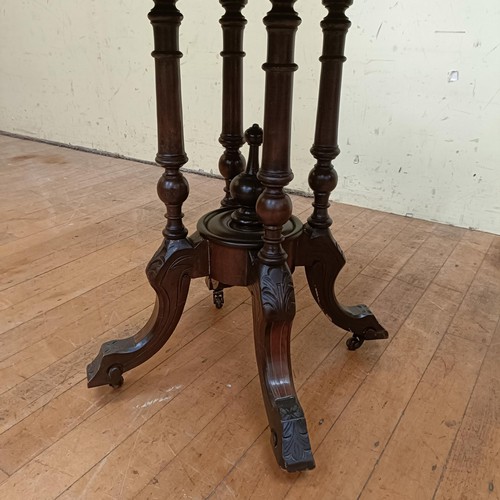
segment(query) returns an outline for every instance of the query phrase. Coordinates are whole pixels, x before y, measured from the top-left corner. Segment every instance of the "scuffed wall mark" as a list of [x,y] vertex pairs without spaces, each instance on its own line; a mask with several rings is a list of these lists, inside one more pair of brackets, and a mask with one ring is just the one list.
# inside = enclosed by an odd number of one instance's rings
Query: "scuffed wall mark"
[[376,38],[377,40],[380,33],[381,29],[383,25],[383,22],[381,22],[377,31],[376,36]]
[[490,51],[488,51],[486,55],[489,55],[490,54],[497,49],[500,45],[500,44],[497,44],[497,45],[493,47]]
[[395,59],[384,59],[378,58],[376,59],[370,59],[367,61],[367,65],[368,64],[375,62],[395,62]]
[[359,155],[355,155],[353,162],[355,164],[359,164],[360,160]]
[[487,109],[491,103],[493,101],[500,91],[500,88],[498,88],[494,94],[487,103],[483,109]]
[[467,32],[463,30],[435,30],[434,33],[439,34],[464,34]]

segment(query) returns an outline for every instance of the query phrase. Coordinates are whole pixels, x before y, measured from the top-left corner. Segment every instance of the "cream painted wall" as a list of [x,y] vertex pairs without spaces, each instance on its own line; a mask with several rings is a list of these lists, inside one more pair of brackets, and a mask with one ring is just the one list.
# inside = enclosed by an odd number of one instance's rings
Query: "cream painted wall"
[[[500,4],[497,0],[467,1],[357,0],[348,13],[353,23],[348,36],[343,91],[340,136],[341,154],[336,162],[340,183],[333,196],[337,200],[402,214],[500,233],[500,36]],[[67,0],[3,0],[0,10],[0,130],[150,160],[155,154],[155,121],[152,48],[152,32],[145,15],[153,3],[148,1],[98,0],[75,2]],[[216,173],[221,149],[217,141],[220,127],[220,33],[218,23],[222,10],[216,0],[180,1],[178,5],[185,15],[181,36],[186,148],[191,160],[187,168]],[[298,0],[296,7],[303,19],[297,37],[296,59],[301,69],[295,74],[295,86],[292,163],[295,175],[291,188],[307,191],[307,174],[313,163],[308,150],[312,142],[318,82],[321,39],[318,24],[325,12],[319,0]],[[261,19],[270,6],[268,0],[251,0],[244,12],[249,20],[246,36],[246,91],[245,124],[262,123],[263,72],[259,67],[265,58],[265,32]],[[458,81],[449,82],[449,71],[458,71]]]

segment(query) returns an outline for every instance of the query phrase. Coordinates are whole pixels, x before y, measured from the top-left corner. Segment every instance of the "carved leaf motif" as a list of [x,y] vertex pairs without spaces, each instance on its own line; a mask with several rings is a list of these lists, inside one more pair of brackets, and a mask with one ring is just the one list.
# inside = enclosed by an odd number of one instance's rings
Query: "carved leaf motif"
[[290,464],[300,462],[305,462],[311,460],[312,453],[306,425],[305,418],[290,420],[283,422],[282,449],[283,456],[285,463]]
[[282,453],[286,464],[290,465],[295,463],[308,462],[312,461],[312,453],[305,418],[302,410],[295,398],[285,398],[278,402],[278,408],[280,415],[283,430],[282,437]]
[[[172,255],[172,253],[169,249],[168,245],[164,242],[154,255],[148,264],[146,270],[146,274],[148,279],[151,283],[155,281],[160,271],[165,265]],[[175,255],[175,259],[169,263],[169,270],[174,270],[181,267],[188,268],[190,267],[192,259],[192,254],[179,251],[173,255]]]
[[165,243],[163,243],[153,256],[149,262],[146,269],[146,274],[149,281],[154,282],[160,270],[165,264],[166,260],[167,250]]
[[282,268],[268,268],[266,273],[262,276],[261,283],[261,292],[263,309],[267,317],[272,320],[285,320],[294,315],[295,311],[295,301],[293,284],[289,272],[285,272]]
[[282,421],[304,418],[303,410],[301,408],[297,403],[293,403],[293,404],[285,406],[286,405],[280,405],[279,410]]

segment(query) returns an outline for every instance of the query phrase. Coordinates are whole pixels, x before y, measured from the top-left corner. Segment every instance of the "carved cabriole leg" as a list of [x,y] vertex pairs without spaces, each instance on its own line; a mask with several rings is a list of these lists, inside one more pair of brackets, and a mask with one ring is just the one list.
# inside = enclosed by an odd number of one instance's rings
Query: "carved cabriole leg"
[[284,469],[290,472],[314,468],[314,461],[309,440],[305,417],[299,402],[293,382],[290,355],[290,336],[293,319],[295,315],[295,301],[293,285],[289,269],[284,265],[279,267],[262,264],[256,268],[258,272],[255,283],[251,288],[253,300],[253,317],[256,354],[264,401],[271,431],[271,442],[278,464]]
[[387,332],[378,322],[366,305],[344,307],[337,301],[334,289],[335,281],[345,262],[344,254],[330,232],[332,221],[328,214],[329,196],[337,184],[337,175],[331,162],[339,155],[338,140],[338,128],[341,82],[345,40],[350,23],[344,12],[352,4],[352,0],[322,0],[329,12],[321,24],[324,36],[323,51],[321,58],[321,71],[315,139],[311,151],[317,162],[309,176],[309,184],[314,193],[314,210],[306,225],[299,245],[300,249],[297,265],[305,265],[308,282],[313,296],[324,312],[336,325],[353,333],[353,337],[348,340],[348,348],[354,350],[361,346],[364,340],[388,338]]
[[290,333],[295,311],[294,289],[291,274],[282,245],[282,227],[291,218],[292,208],[290,198],[283,192],[283,188],[293,177],[289,164],[293,74],[297,67],[293,62],[295,33],[301,20],[293,8],[294,0],[271,0],[273,7],[264,20],[268,33],[268,53],[267,62],[263,67],[266,72],[266,87],[262,168],[257,175],[265,189],[257,201],[256,211],[264,225],[263,245],[257,256],[254,267],[254,282],[250,287],[253,298],[253,312],[256,353],[263,395],[270,426],[273,449],[279,465],[290,472],[314,467],[305,418],[294,388],[290,358]]
[[181,56],[178,45],[178,32],[182,16],[175,6],[176,0],[157,0],[149,16],[154,29],[155,47],[153,54],[156,64],[156,78],[158,121],[158,146],[157,163],[166,169],[158,183],[158,195],[165,204],[167,222],[163,234],[165,240],[147,266],[147,277],[157,296],[155,307],[150,319],[137,335],[121,340],[113,340],[102,345],[99,354],[87,368],[88,386],[92,387],[109,384],[116,387],[123,382],[122,373],[139,365],[155,354],[167,341],[177,325],[184,307],[191,278],[208,275],[208,256],[207,243],[198,236],[187,240],[187,231],[182,221],[182,204],[188,196],[188,183],[180,171],[181,166],[188,161],[184,150],[179,60]]
[[221,206],[225,207],[238,206],[238,201],[232,198],[230,191],[230,182],[245,169],[245,160],[240,151],[240,147],[244,144],[242,119],[243,111],[243,58],[245,54],[243,50],[243,38],[244,28],[247,22],[241,12],[248,0],[220,0],[221,5],[225,8],[225,13],[220,20],[223,32],[223,50],[221,54],[223,61],[222,131],[219,141],[225,149],[219,161],[219,170],[225,180],[225,196],[221,201]]
[[115,387],[121,386],[123,380],[122,374],[145,362],[161,349],[170,337],[178,323],[183,311],[187,296],[191,279],[207,274],[208,265],[200,267],[200,263],[207,261],[207,246],[206,241],[197,237],[189,239],[166,241],[160,248],[147,266],[147,276],[156,293],[157,298],[152,315],[144,327],[135,335],[128,338],[106,342],[101,347],[97,356],[87,367],[88,388],[109,384]]

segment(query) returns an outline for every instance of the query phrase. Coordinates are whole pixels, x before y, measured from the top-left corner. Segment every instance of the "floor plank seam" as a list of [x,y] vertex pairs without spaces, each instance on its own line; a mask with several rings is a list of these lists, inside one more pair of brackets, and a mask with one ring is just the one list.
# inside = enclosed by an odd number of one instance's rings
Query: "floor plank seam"
[[[104,214],[105,219],[99,219],[91,224],[97,224],[108,221],[110,219],[121,216],[126,213],[134,210],[143,205],[148,205],[154,203],[153,199],[151,199],[147,202],[142,204],[140,202],[132,208],[126,208],[108,217]],[[22,237],[16,238],[16,242],[20,242],[25,239],[29,240],[33,238],[33,236],[38,235],[43,232],[52,231],[68,224],[68,220],[62,223],[57,225],[51,226],[31,234]],[[80,218],[84,220],[99,212],[99,210],[95,211],[97,212],[93,212],[79,216],[76,220],[76,222],[80,222]],[[122,205],[129,203],[130,199],[126,201],[120,201],[119,204]],[[107,207],[110,209],[117,205],[111,204]],[[148,192],[147,186],[144,186],[144,191]],[[69,211],[57,215],[59,216],[63,215],[66,213],[71,212]],[[114,193],[115,197],[119,195],[119,193]],[[72,219],[72,223],[75,224],[75,219]],[[81,203],[86,202],[84,198]],[[4,246],[9,243],[0,245]],[[127,191],[125,189],[124,195]],[[24,188],[26,190],[26,184]],[[42,210],[48,210],[47,208]]]
[[[384,453],[399,425],[416,391],[419,386],[421,381],[428,369],[433,359],[435,354],[439,349],[443,341],[447,335],[448,330],[454,318],[466,297],[469,290],[472,285],[486,255],[487,251],[486,251],[481,262],[478,266],[472,279],[463,295],[462,299],[458,305],[454,314],[450,319],[445,331],[428,362],[421,376],[419,381],[415,386],[413,391],[402,411],[400,416],[381,452],[368,478],[364,484],[358,497],[360,499],[364,491],[384,454]],[[455,249],[462,240],[461,238],[454,247]],[[452,253],[450,255],[443,265],[443,267],[450,257]]]
[[[406,410],[419,386],[421,381],[428,369],[433,359],[435,354],[440,347],[446,335],[446,332],[441,338],[433,354],[430,358],[421,376],[419,382],[415,386],[398,419],[396,424],[392,430],[389,437],[386,442],[381,451],[374,465],[357,498],[361,498],[364,492],[367,485],[370,481],[380,461],[383,457],[387,447],[390,443],[401,421],[405,414]],[[451,319],[450,322],[451,325]]]
[[[431,500],[435,500],[437,494],[439,490],[443,479],[447,470],[448,464],[452,454],[457,438],[459,435],[465,420],[465,416],[468,410],[483,368],[484,363],[488,354],[488,350],[486,350],[477,373],[476,379],[473,386],[461,417],[461,421],[456,433],[451,444],[444,464],[439,478]],[[500,323],[500,317],[497,321],[494,331],[499,327]]]
[[[0,333],[0,337],[5,334],[22,325],[34,319],[42,317],[47,313],[55,309],[60,306],[65,304],[76,297],[68,300],[64,302],[59,303],[52,307],[23,322],[18,324]],[[114,280],[122,274],[114,276],[109,279],[90,288],[83,293],[87,293],[100,287]],[[142,264],[131,269],[131,270],[144,267]]]
[[[109,247],[117,243],[117,242],[124,241],[144,231],[144,228],[143,231],[137,230],[137,232],[131,235],[120,238],[113,239],[110,243],[90,252],[83,254],[78,257],[51,268],[39,274],[34,274],[22,281],[19,281],[7,287],[1,289],[1,291],[6,291],[13,287],[44,275],[50,272],[60,268],[65,265],[70,264],[78,260],[91,255],[99,251]],[[75,241],[74,244],[64,248],[67,249],[80,244],[87,240],[81,240],[79,241]],[[142,226],[146,229],[150,229],[154,228],[157,224],[150,226]],[[41,260],[46,258],[48,256],[45,255],[36,260]],[[150,203],[147,203],[137,208],[141,208],[148,205]],[[88,239],[93,239],[93,237]]]
[[[408,313],[405,319],[401,325],[398,329],[392,336],[390,335],[387,341],[384,349],[373,365],[370,371],[373,371],[380,361],[385,352],[394,339],[401,330],[406,322],[407,319],[412,313],[422,298],[425,292],[425,291],[416,302]],[[366,373],[366,376],[353,393],[346,404],[328,430],[325,435],[316,448],[318,450],[326,439],[331,431],[334,427],[337,422],[341,417],[346,409],[348,408],[350,403],[356,395],[361,389],[368,376]],[[286,492],[284,498],[287,498],[291,491],[297,479],[295,479],[290,487]],[[413,256],[427,240],[427,237],[418,247],[413,254]],[[366,485],[368,481],[367,480],[357,498],[359,498]],[[459,240],[457,240],[454,247],[458,246]],[[375,465],[370,474],[370,478],[373,473]],[[453,251],[450,252],[450,256]],[[396,426],[393,431],[395,430]]]
[[[78,350],[84,347],[84,345],[82,345],[69,352],[62,357],[47,365],[39,371],[34,373],[28,377],[16,384],[10,387],[5,391],[0,393],[0,397],[7,393],[16,389],[20,385],[27,382],[41,373],[48,370],[65,359],[73,355]],[[154,305],[154,299],[150,304],[134,314],[134,316],[139,315],[143,313],[149,309]],[[110,327],[95,338],[99,338],[117,327]],[[34,403],[45,396],[45,394],[39,397],[31,402],[30,404]],[[131,318],[129,316],[119,323],[120,324],[124,323]],[[28,349],[32,346],[29,346],[24,349],[19,351],[13,355],[20,353],[24,350]],[[39,343],[44,343],[47,339],[40,339]],[[6,431],[1,431],[0,435],[4,433]],[[136,288],[140,288],[142,285],[140,286]]]
[[[20,242],[24,239],[29,239],[44,232],[48,230],[55,230],[62,227],[67,226],[70,222],[74,225],[75,220],[89,218],[87,217],[91,217],[96,213],[93,211],[76,216],[76,219],[69,219],[69,221],[62,222],[58,224],[57,223],[39,231],[35,231],[24,236],[17,237],[10,241],[1,245],[0,246],[3,246],[14,241],[16,242]],[[118,205],[123,204],[127,204],[129,201],[118,202]],[[110,209],[114,206],[112,201],[108,208]],[[75,212],[78,207],[72,211]],[[118,212],[123,213],[129,210],[125,210],[124,212]],[[83,206],[87,206],[87,204],[83,204]],[[97,213],[100,210],[96,209]],[[64,213],[71,213],[69,211]]]
[[[153,370],[165,362],[171,357],[175,354],[189,345],[197,339],[216,324],[215,322],[214,324],[201,331],[198,335],[184,344],[176,350],[172,351],[167,358],[153,366],[150,367],[143,375],[132,382],[128,384],[125,390],[130,388],[136,383],[146,376]],[[58,441],[64,437],[64,434],[35,456],[30,459],[30,462],[36,459],[40,454],[54,446]],[[86,379],[85,376],[80,379],[73,385],[58,395],[58,397],[72,389]],[[116,393],[114,398],[104,404],[102,407],[96,408],[96,411],[102,410],[105,406],[118,397],[121,392],[115,391]],[[77,425],[81,425],[92,416],[96,412],[93,412],[84,419]],[[244,302],[240,302],[223,317],[229,314],[242,304]],[[187,310],[194,308],[197,304],[205,299],[202,298],[197,302],[191,305],[191,307]],[[30,416],[29,414],[20,421],[15,423],[14,425],[18,425],[23,420]],[[24,464],[24,465],[18,468],[15,472],[16,473],[28,464]],[[3,434],[13,427],[12,425],[10,428],[2,432],[0,435]],[[191,384],[188,384],[188,386],[186,386],[181,390],[183,390]],[[204,375],[202,374],[198,378]],[[177,394],[179,394],[183,391],[181,391]],[[143,311],[147,309],[146,307]]]
[[[167,404],[172,401],[187,388],[194,384],[199,379],[203,377],[204,373],[201,374],[185,386],[169,400]],[[155,368],[167,360],[163,360],[163,361],[149,370],[139,378],[135,380],[126,387],[127,390],[132,387],[151,372]],[[30,459],[30,462],[37,460],[40,455],[54,446],[55,446],[58,441],[65,436],[62,436],[52,443],[38,454]],[[199,335],[180,348],[172,353],[170,357],[181,350],[197,338]],[[218,359],[214,360],[213,364],[206,367],[206,371],[228,353],[223,353]],[[105,458],[117,448],[120,443],[118,443],[115,447],[106,454],[98,463]],[[164,407],[161,407],[146,420],[141,424],[143,425]],[[24,464],[11,475],[13,476],[28,465]],[[106,407],[111,402],[109,401],[101,407],[97,408],[97,411],[99,411]],[[124,441],[138,430],[134,430],[129,434],[127,434],[123,440]],[[231,350],[236,347],[246,339],[243,338],[235,344]],[[93,415],[97,412],[95,412],[84,419],[79,425],[81,425]],[[113,400],[120,395],[124,393],[124,391],[117,392]],[[84,475],[96,465],[95,463],[94,465],[85,471],[80,478]],[[86,379],[84,376],[76,385],[77,385]],[[73,386],[66,390],[71,390],[74,386]],[[200,334],[201,336],[206,330]],[[58,496],[63,495],[63,492],[59,495]]]
[[[194,341],[201,335],[207,331],[210,327],[207,328],[198,334],[198,335],[176,350],[172,352],[169,356],[170,357]],[[155,365],[148,371],[139,378],[135,380],[132,383],[127,385],[127,388],[131,386],[139,381],[151,371],[162,363],[167,360],[165,360]],[[80,379],[72,386],[66,389],[66,390],[59,394],[59,396],[65,393],[86,379],[86,375],[85,375]],[[17,425],[30,416],[32,414],[29,414],[19,421],[17,422],[7,429],[1,432],[0,435],[4,434],[6,432],[11,429],[15,425]],[[186,312],[193,308],[205,299],[202,298],[197,302],[191,305],[185,312]],[[151,304],[135,314],[134,316],[138,315],[147,310],[153,305],[153,301]],[[56,364],[62,361],[59,359],[42,370],[43,371]],[[117,327],[114,327],[109,329],[102,333],[99,337],[112,330]],[[72,355],[77,349],[67,354],[63,359]],[[46,395],[42,395],[31,403],[30,404],[34,403]],[[41,372],[37,372],[37,373],[30,376],[27,380],[39,374]],[[125,318],[120,324],[125,322],[130,318]],[[12,388],[5,392],[9,392]],[[27,382],[24,381],[20,383]],[[92,415],[88,415],[90,416],[86,418],[88,418]],[[236,307],[239,307],[240,303],[239,305]],[[101,408],[104,408],[105,404],[104,406]]]

